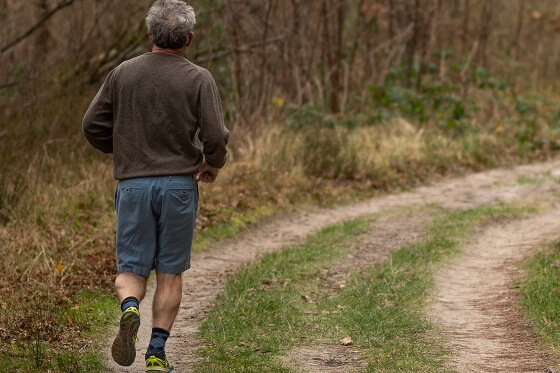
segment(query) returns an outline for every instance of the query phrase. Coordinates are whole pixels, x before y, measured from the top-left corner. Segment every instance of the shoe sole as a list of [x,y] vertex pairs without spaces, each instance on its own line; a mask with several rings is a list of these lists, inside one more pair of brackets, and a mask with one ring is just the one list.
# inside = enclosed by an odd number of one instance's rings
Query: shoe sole
[[148,373],[159,373],[163,372],[165,373],[169,373],[173,371],[174,367],[173,366],[168,369],[164,368],[151,368],[146,370],[145,372]]
[[111,350],[114,361],[121,366],[130,366],[134,362],[136,355],[135,340],[140,324],[140,319],[139,315],[133,312],[129,312],[128,314],[121,317],[119,331],[112,345],[112,349]]

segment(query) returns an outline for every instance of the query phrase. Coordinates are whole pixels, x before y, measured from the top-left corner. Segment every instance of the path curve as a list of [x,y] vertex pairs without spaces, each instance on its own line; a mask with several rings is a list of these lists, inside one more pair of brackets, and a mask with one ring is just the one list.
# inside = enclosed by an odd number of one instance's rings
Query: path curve
[[[245,264],[260,257],[266,253],[278,250],[287,245],[302,241],[308,236],[329,225],[349,219],[390,209],[426,203],[436,203],[448,208],[466,208],[478,205],[510,201],[530,194],[541,193],[542,186],[528,184],[520,185],[515,182],[519,176],[527,177],[539,173],[551,172],[556,175],[556,170],[560,170],[560,159],[551,162],[498,169],[469,175],[464,177],[445,180],[431,186],[420,187],[412,191],[380,197],[342,207],[294,213],[265,222],[250,229],[239,238],[220,242],[205,252],[193,254],[192,267],[184,276],[184,294],[179,315],[171,334],[167,347],[167,354],[175,365],[177,372],[189,371],[199,360],[195,351],[200,345],[196,335],[199,323],[210,309],[212,302],[224,287],[226,275],[236,272]],[[118,372],[140,372],[144,370],[143,355],[150,336],[151,298],[153,287],[149,287],[147,296],[141,305],[142,324],[139,332],[138,357],[133,366],[126,368],[116,365],[110,357],[110,347],[115,329],[108,338],[106,350],[108,365]]]
[[519,293],[514,281],[521,276],[520,263],[528,259],[538,245],[548,242],[560,233],[560,211],[557,204],[549,212],[529,218],[491,226],[476,237],[474,241],[464,247],[461,254],[452,263],[441,270],[436,277],[435,295],[430,307],[431,318],[443,326],[452,350],[451,367],[457,372],[546,372],[550,362],[535,336],[531,333],[520,308]]

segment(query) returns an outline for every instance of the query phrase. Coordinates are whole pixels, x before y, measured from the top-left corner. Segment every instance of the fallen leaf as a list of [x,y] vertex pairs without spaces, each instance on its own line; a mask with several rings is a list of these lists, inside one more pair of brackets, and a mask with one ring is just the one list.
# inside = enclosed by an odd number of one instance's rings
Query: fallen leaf
[[495,128],[496,132],[503,132],[505,129],[504,123],[501,121],[500,121],[496,124]]
[[340,340],[340,342],[343,346],[347,346],[352,344],[353,343],[351,337],[349,336],[346,337]]

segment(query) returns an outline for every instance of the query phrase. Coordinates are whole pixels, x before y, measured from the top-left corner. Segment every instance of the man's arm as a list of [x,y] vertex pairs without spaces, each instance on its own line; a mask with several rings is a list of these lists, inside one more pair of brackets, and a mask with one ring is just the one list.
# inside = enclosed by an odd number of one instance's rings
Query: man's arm
[[91,103],[83,118],[82,126],[83,134],[91,145],[97,149],[105,153],[113,153],[113,107],[111,87],[111,79],[113,75],[113,70],[108,76]]
[[199,132],[198,136],[203,145],[203,151],[206,164],[214,169],[219,169],[225,164],[227,151],[226,147],[228,142],[229,132],[225,126],[223,113],[218,89],[214,80],[210,73],[206,72],[200,88],[198,107],[199,111]]

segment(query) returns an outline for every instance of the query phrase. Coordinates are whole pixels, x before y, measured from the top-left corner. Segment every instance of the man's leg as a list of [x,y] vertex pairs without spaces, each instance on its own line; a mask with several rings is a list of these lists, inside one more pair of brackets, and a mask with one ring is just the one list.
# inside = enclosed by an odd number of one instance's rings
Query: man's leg
[[134,362],[136,355],[136,347],[137,334],[140,324],[140,316],[139,303],[144,298],[146,289],[146,280],[153,266],[156,251],[157,239],[157,225],[154,215],[152,198],[154,185],[152,178],[136,178],[119,181],[115,195],[115,205],[117,217],[116,247],[118,276],[115,281],[115,285],[121,304],[122,316],[121,314],[119,331],[111,347],[113,359],[120,365],[129,366]]
[[157,279],[157,286],[153,302],[153,327],[170,331],[178,312],[182,296],[182,274],[167,274],[162,272],[156,271]]
[[165,344],[174,321],[178,312],[182,296],[182,274],[167,274],[156,270],[157,280],[157,285],[153,303],[153,326],[151,339],[146,353],[146,357],[155,356],[165,360]]
[[142,301],[145,295],[146,289],[146,277],[127,272],[120,272],[115,280],[115,286],[120,302],[122,302],[125,298],[130,297],[134,297],[140,302]]
[[128,366],[132,364],[135,358],[136,353],[135,348],[136,336],[140,325],[139,302],[144,298],[146,289],[146,277],[126,272],[120,272],[115,281],[115,285],[123,313],[121,316],[119,332],[114,341],[111,349],[113,358],[119,365]]
[[155,266],[157,277],[157,285],[153,303],[153,325],[152,334],[146,354],[146,371],[168,372],[173,369],[165,354],[165,345],[179,309],[182,295],[182,273],[190,267],[190,258],[193,233],[195,225],[198,197],[196,180],[193,175],[175,175],[161,178],[161,213],[158,218],[158,246],[156,251]]

